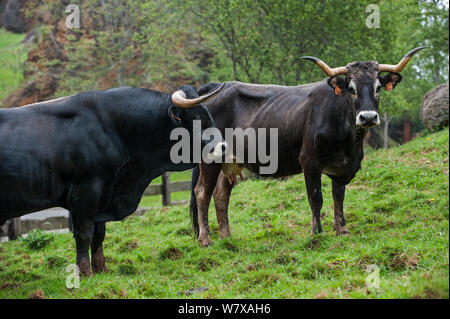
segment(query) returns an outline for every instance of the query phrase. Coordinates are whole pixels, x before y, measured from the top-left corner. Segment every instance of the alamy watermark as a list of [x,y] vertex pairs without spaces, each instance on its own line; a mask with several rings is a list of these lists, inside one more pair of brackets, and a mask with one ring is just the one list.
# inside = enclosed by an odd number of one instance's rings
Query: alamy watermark
[[366,18],[365,23],[367,28],[380,28],[380,11],[378,5],[374,4],[369,4],[366,8],[365,13],[370,13]]
[[[213,127],[205,129],[202,134],[201,125],[201,121],[193,120],[192,141],[190,133],[186,128],[180,127],[173,130],[170,135],[170,140],[179,141],[172,146],[170,153],[170,159],[174,164],[185,163],[199,163],[202,161],[206,163],[260,163],[259,174],[272,174],[276,172],[278,168],[278,128],[248,128],[244,130],[241,128],[226,128],[224,140],[219,129]],[[209,141],[202,149],[201,140]]]
[[73,4],[69,4],[66,8],[65,12],[69,14],[66,18],[66,26],[68,29],[79,28],[80,28],[80,10],[79,5]]
[[66,273],[69,273],[66,277],[66,288],[69,289],[76,289],[80,288],[80,272],[79,267],[75,264],[71,264],[66,267]]
[[367,288],[370,289],[379,289],[380,287],[380,270],[378,266],[373,264],[372,265],[368,265],[366,268],[366,272],[369,273],[365,280]]

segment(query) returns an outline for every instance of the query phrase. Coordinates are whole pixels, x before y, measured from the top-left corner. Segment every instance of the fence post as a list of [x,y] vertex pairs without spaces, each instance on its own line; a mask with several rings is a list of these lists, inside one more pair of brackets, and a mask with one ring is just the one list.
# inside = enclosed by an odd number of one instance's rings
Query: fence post
[[167,206],[171,205],[170,191],[169,186],[170,188],[170,174],[169,172],[165,172],[162,176],[162,202],[163,206]]
[[21,218],[14,218],[9,220],[8,219],[7,235],[9,240],[16,240],[18,236],[19,231],[20,219]]

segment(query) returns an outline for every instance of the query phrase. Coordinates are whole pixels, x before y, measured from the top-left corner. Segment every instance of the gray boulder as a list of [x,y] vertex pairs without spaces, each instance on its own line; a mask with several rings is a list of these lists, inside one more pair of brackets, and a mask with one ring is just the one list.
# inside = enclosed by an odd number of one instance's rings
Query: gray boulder
[[0,18],[2,20],[2,24],[4,28],[12,32],[21,33],[25,32],[25,23],[21,11],[21,0],[5,0],[1,2],[2,10]]
[[425,94],[421,106],[421,118],[425,126],[431,131],[438,130],[449,125],[449,84],[442,84],[433,89]]

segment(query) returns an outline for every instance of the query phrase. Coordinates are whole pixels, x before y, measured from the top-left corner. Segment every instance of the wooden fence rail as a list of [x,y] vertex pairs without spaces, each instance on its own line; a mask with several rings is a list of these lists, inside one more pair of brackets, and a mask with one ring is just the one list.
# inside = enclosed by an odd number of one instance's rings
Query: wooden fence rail
[[144,196],[162,195],[162,200],[163,206],[167,206],[173,204],[171,200],[171,193],[191,190],[191,181],[183,181],[170,183],[170,173],[164,173],[162,176],[162,185],[152,185],[148,186],[144,193]]
[[[39,228],[49,230],[59,229],[68,227],[68,219],[55,221],[54,217],[39,221],[21,220],[20,217],[9,220],[0,230],[0,238],[2,235],[2,230],[9,240],[14,240],[19,236],[32,230],[32,229]],[[170,173],[169,172],[162,174],[162,184],[158,185],[149,185],[145,191],[143,196],[151,196],[162,195],[162,202],[163,206],[183,204],[187,203],[189,201],[171,201],[171,193],[191,190],[191,181],[183,181],[170,183]]]

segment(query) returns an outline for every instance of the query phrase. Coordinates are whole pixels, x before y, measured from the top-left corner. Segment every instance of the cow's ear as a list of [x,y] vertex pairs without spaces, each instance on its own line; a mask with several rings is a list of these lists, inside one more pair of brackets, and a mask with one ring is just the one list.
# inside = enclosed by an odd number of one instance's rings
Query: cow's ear
[[174,123],[178,124],[182,122],[183,110],[184,109],[177,107],[173,106],[168,108],[168,114],[171,119]]
[[330,77],[327,82],[328,82],[328,85],[332,87],[334,90],[335,95],[342,95],[343,90],[346,88],[346,83],[344,79],[342,77],[338,76],[333,76],[335,77]]
[[400,74],[391,72],[386,75],[382,77],[381,76],[380,82],[383,87],[388,91],[390,91],[394,89],[397,84],[401,82],[402,78],[402,77]]

